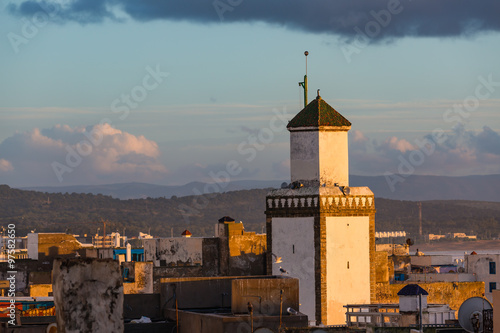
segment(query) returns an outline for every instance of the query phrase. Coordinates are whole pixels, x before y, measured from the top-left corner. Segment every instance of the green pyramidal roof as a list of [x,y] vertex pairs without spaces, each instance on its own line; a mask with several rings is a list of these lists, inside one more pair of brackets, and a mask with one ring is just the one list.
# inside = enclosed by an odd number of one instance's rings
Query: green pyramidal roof
[[310,127],[328,126],[337,127],[351,126],[350,122],[320,97],[319,95],[316,99],[311,102],[288,123],[287,128]]

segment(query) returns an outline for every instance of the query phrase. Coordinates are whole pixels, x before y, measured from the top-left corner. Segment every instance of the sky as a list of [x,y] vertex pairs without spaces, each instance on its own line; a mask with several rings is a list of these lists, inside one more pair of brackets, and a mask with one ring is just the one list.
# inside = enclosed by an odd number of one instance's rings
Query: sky
[[299,85],[306,71],[306,49],[310,102],[320,90],[321,97],[354,124],[349,133],[350,173],[358,175],[381,175],[404,178],[411,174],[458,176],[500,173],[500,26],[498,1],[433,0],[337,0],[286,1],[236,0],[133,1],[127,0],[19,0],[1,2],[0,18],[0,183],[16,187],[82,185],[139,182],[167,185],[179,185],[194,181],[216,182],[223,180],[289,180],[289,134],[285,126],[303,107],[303,93]]

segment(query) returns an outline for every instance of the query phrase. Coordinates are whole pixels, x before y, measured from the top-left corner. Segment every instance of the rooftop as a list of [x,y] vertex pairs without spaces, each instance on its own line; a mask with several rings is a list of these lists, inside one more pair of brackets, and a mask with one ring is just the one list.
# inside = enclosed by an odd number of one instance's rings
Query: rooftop
[[190,236],[193,234],[188,230],[187,229],[182,232],[182,236]]
[[428,295],[428,292],[422,288],[417,284],[408,284],[397,293],[398,296],[405,296],[424,295]]
[[350,127],[351,123],[332,107],[321,98],[318,93],[317,98],[311,102],[288,123],[287,128],[314,127],[326,126],[329,127]]
[[221,218],[217,221],[220,223],[230,222],[234,222],[236,221],[232,218],[228,216],[225,216]]

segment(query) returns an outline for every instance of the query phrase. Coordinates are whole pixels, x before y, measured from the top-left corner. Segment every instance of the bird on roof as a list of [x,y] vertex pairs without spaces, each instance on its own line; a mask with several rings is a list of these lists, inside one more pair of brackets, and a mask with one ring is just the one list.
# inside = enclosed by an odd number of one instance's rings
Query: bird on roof
[[280,269],[279,267],[281,274],[288,274],[288,272],[280,266]]

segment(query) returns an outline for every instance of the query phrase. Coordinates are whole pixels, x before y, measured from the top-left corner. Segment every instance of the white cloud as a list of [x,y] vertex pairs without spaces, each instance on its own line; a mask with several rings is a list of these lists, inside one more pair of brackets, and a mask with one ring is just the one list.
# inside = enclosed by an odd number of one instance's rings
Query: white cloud
[[153,182],[163,178],[167,173],[165,166],[159,162],[160,153],[156,142],[147,139],[143,136],[136,136],[112,127],[108,124],[101,124],[93,126],[73,128],[67,125],[57,125],[49,129],[40,129],[36,128],[28,132],[17,133],[3,141],[0,145],[0,171],[11,171],[8,176],[0,174],[0,182],[15,186],[58,185],[111,183],[132,181]]
[[6,172],[14,170],[12,165],[9,161],[4,159],[0,159],[0,172]]
[[[257,152],[256,159],[248,162],[247,156],[239,153],[234,143],[221,143],[222,149],[207,149],[206,144],[199,147],[191,146],[182,150],[177,143],[164,152],[165,160],[173,171],[169,172],[161,161],[160,150],[157,143],[141,135],[134,135],[112,127],[107,124],[86,127],[71,127],[67,125],[58,125],[45,129],[36,128],[27,132],[17,133],[0,142],[0,182],[13,186],[31,186],[117,183],[135,181],[162,184],[172,183],[181,184],[193,181],[212,181],[211,174],[218,174],[227,169],[227,162],[235,160],[242,169],[230,179],[289,179],[288,142],[278,142],[267,145],[265,150]],[[413,174],[460,176],[474,174],[489,174],[500,173],[500,133],[486,126],[480,131],[467,130],[461,125],[445,133],[445,139],[437,144],[429,133],[418,141],[406,140],[394,135],[382,141],[373,140],[360,130],[350,131],[350,173],[357,175],[380,175],[386,172],[397,173],[403,160],[413,164]],[[428,143],[424,148],[422,142]]]
[[449,176],[463,176],[477,174],[500,174],[500,134],[486,126],[479,132],[465,129],[464,125],[459,125],[449,132],[443,134],[442,140],[429,134],[412,142],[395,137],[390,138],[381,143],[368,139],[362,134],[355,132],[351,133],[350,156],[351,174],[366,175],[380,175],[387,172],[394,173],[400,173],[399,169],[401,165],[406,164],[406,171],[409,164],[412,174],[442,175]]
[[384,142],[384,145],[391,149],[393,149],[403,153],[407,151],[410,151],[415,149],[415,147],[405,139],[399,139],[396,137],[391,137]]

